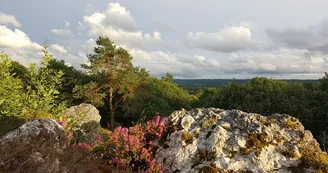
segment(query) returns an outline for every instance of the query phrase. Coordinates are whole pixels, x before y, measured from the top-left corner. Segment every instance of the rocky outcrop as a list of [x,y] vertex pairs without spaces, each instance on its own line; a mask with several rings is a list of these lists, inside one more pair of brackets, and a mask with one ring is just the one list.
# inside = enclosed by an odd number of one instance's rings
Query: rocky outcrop
[[159,142],[156,157],[159,163],[163,164],[164,168],[164,172],[178,172],[183,173],[204,172],[222,172],[226,171],[235,172],[254,172],[258,173],[271,172],[283,173],[294,172],[312,172],[310,168],[302,167],[302,160],[306,153],[321,153],[319,145],[309,131],[305,130],[302,124],[296,119],[290,116],[286,115],[277,114],[267,117],[262,116],[258,114],[248,113],[236,110],[225,110],[213,108],[207,109],[196,109],[189,111],[183,110],[172,113],[165,122],[167,128],[162,140]]
[[95,163],[91,158],[88,152],[85,152],[77,147],[67,145],[68,141],[65,135],[63,127],[55,121],[51,119],[37,119],[28,122],[9,132],[0,138],[0,173],[7,173],[17,172],[28,173],[76,173],[101,172]]
[[100,117],[99,112],[93,105],[84,103],[79,105],[75,106],[69,108],[60,115],[66,119],[70,119],[72,124],[72,129],[74,136],[74,140],[75,138],[76,142],[81,142],[92,143],[96,141],[96,136],[97,136],[100,125],[101,115]]
[[64,132],[63,128],[55,121],[51,119],[36,119],[38,120],[33,120],[22,125],[18,128],[9,132],[3,136],[0,140],[0,170],[12,170],[18,172],[34,172],[38,173],[45,172],[58,172],[60,168],[59,163],[58,154],[62,153],[65,147]]

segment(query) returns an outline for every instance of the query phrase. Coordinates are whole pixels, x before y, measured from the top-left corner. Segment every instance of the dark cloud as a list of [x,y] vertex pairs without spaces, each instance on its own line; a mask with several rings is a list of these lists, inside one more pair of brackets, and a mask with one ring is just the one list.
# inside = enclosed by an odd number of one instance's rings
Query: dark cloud
[[306,55],[310,55],[313,53],[317,54],[320,53],[323,55],[328,53],[328,19],[324,19],[319,23],[318,24],[305,27],[301,28],[288,28],[279,30],[270,28],[266,30],[266,33],[269,38],[280,47],[285,47],[299,49],[305,49],[309,51]]

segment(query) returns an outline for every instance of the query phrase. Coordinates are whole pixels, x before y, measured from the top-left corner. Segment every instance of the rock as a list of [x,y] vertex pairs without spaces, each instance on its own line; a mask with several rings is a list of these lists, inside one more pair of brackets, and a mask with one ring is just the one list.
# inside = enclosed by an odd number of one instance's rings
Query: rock
[[100,123],[101,117],[99,114],[99,111],[93,105],[89,104],[82,103],[82,104],[75,106],[73,106],[69,108],[61,114],[63,117],[68,118],[72,118],[76,124],[76,126],[82,126],[89,123]]
[[13,130],[4,135],[0,140],[0,172],[8,173],[13,172],[36,173],[64,173],[77,172],[82,173],[93,172],[97,173],[102,171],[97,168],[97,164],[91,158],[89,154],[78,148],[75,148],[71,146],[67,146],[67,139],[65,135],[63,127],[54,120],[50,119],[37,119],[28,122]]
[[17,172],[34,172],[38,173],[49,172],[59,172],[59,161],[57,157],[62,152],[65,147],[65,143],[64,130],[57,122],[51,119],[39,119],[37,120],[33,120],[22,125],[18,128],[11,131],[4,135],[0,140],[0,167],[7,169],[8,170],[14,170]]
[[99,112],[93,105],[84,103],[79,105],[75,106],[69,108],[60,115],[66,119],[71,119],[73,126],[71,130],[72,130],[74,135],[74,139],[78,142],[94,143],[96,140],[97,135],[99,131],[101,116],[100,117]]
[[183,110],[174,112],[167,118],[166,123],[167,130],[158,146],[156,154],[157,161],[164,166],[164,172],[196,173],[201,172],[222,171],[238,172],[238,171],[262,173],[267,172],[287,173],[293,170],[311,170],[311,168],[302,168],[301,165],[302,158],[306,152],[319,153],[321,152],[319,145],[309,131],[305,130],[303,126],[297,119],[287,115],[276,114],[271,116],[265,117],[258,114],[244,112],[236,110],[225,110],[213,108],[197,109],[189,111]]

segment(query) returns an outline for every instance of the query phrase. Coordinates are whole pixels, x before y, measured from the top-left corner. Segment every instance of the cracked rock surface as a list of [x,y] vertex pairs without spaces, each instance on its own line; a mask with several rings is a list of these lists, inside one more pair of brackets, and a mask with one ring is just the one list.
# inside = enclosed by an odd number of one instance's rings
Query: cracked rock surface
[[[299,120],[288,115],[280,114],[276,114],[265,117],[258,114],[244,112],[237,110],[225,110],[214,108],[202,108],[189,111],[183,110],[173,112],[166,121],[167,128],[162,140],[158,144],[158,149],[156,153],[156,157],[163,166],[165,172],[185,173],[202,172],[228,171],[233,172],[253,172],[260,173],[265,172],[288,173],[298,168],[301,163],[302,153],[305,149],[315,152],[321,152],[319,145],[310,132],[304,129]],[[301,171],[311,172],[311,168],[303,169]]]

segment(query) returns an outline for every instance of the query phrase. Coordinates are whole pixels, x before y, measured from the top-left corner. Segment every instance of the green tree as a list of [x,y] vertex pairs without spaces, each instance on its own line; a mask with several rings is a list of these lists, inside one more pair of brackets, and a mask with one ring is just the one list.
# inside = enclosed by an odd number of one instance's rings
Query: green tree
[[71,66],[66,65],[64,60],[62,60],[52,59],[48,64],[48,68],[57,72],[63,71],[62,72],[64,73],[62,77],[61,76],[61,81],[62,85],[58,85],[56,89],[60,92],[60,94],[58,98],[58,100],[62,101],[66,101],[67,106],[71,106],[76,105],[82,103],[82,99],[74,99],[73,94],[73,90],[75,86],[80,85],[86,84],[90,82],[92,78],[86,74],[79,70],[78,70]]
[[173,83],[174,82],[174,78],[173,75],[167,72],[164,77],[163,75],[161,78],[161,79],[165,81]]
[[158,78],[149,77],[148,80],[141,83],[136,90],[135,94],[126,101],[124,108],[126,115],[131,120],[137,121],[142,116],[146,116],[151,119],[156,113],[160,113],[162,115],[168,115],[174,111],[183,108],[187,109],[191,108],[193,104],[197,101],[196,97],[191,95],[186,91],[178,87],[178,85],[169,81],[156,79]]
[[128,51],[120,47],[118,47],[107,37],[99,37],[96,41],[97,46],[94,49],[94,53],[89,55],[88,56],[88,64],[82,64],[82,67],[87,70],[88,74],[95,76],[95,83],[88,84],[84,86],[78,86],[73,90],[76,94],[76,98],[84,98],[87,102],[97,101],[97,105],[102,105],[104,100],[107,100],[109,107],[109,112],[110,122],[111,128],[114,128],[114,120],[115,114],[117,110],[126,99],[133,94],[141,78],[140,79],[139,73],[136,73],[139,69],[134,68],[132,64],[132,58]]
[[24,106],[25,93],[23,89],[23,84],[22,80],[14,77],[17,74],[11,72],[12,67],[13,63],[9,58],[8,56],[4,54],[0,54],[0,108],[0,115],[15,116],[19,115],[22,110]]
[[43,50],[44,54],[39,68],[37,68],[35,63],[30,64],[29,69],[20,64],[9,59],[8,55],[0,55],[0,78],[3,80],[0,80],[0,115],[17,116],[27,119],[44,114],[41,116],[49,116],[58,114],[64,107],[64,103],[60,102],[57,100],[59,93],[56,89],[61,83],[61,76],[64,74],[60,71],[55,71],[47,67],[48,63],[52,60],[52,56],[48,52],[48,47],[46,44]]
[[36,63],[31,63],[28,69],[27,82],[28,80],[27,87],[27,98],[25,103],[27,107],[23,110],[23,114],[28,114],[32,115],[37,114],[41,112],[54,114],[55,115],[59,113],[65,108],[65,102],[58,102],[59,91],[57,89],[61,84],[61,78],[64,72],[60,71],[56,71],[48,68],[48,64],[53,58],[53,56],[49,54],[48,50],[48,46],[46,43],[43,50],[42,50],[44,54],[40,64],[40,68],[36,68]]

